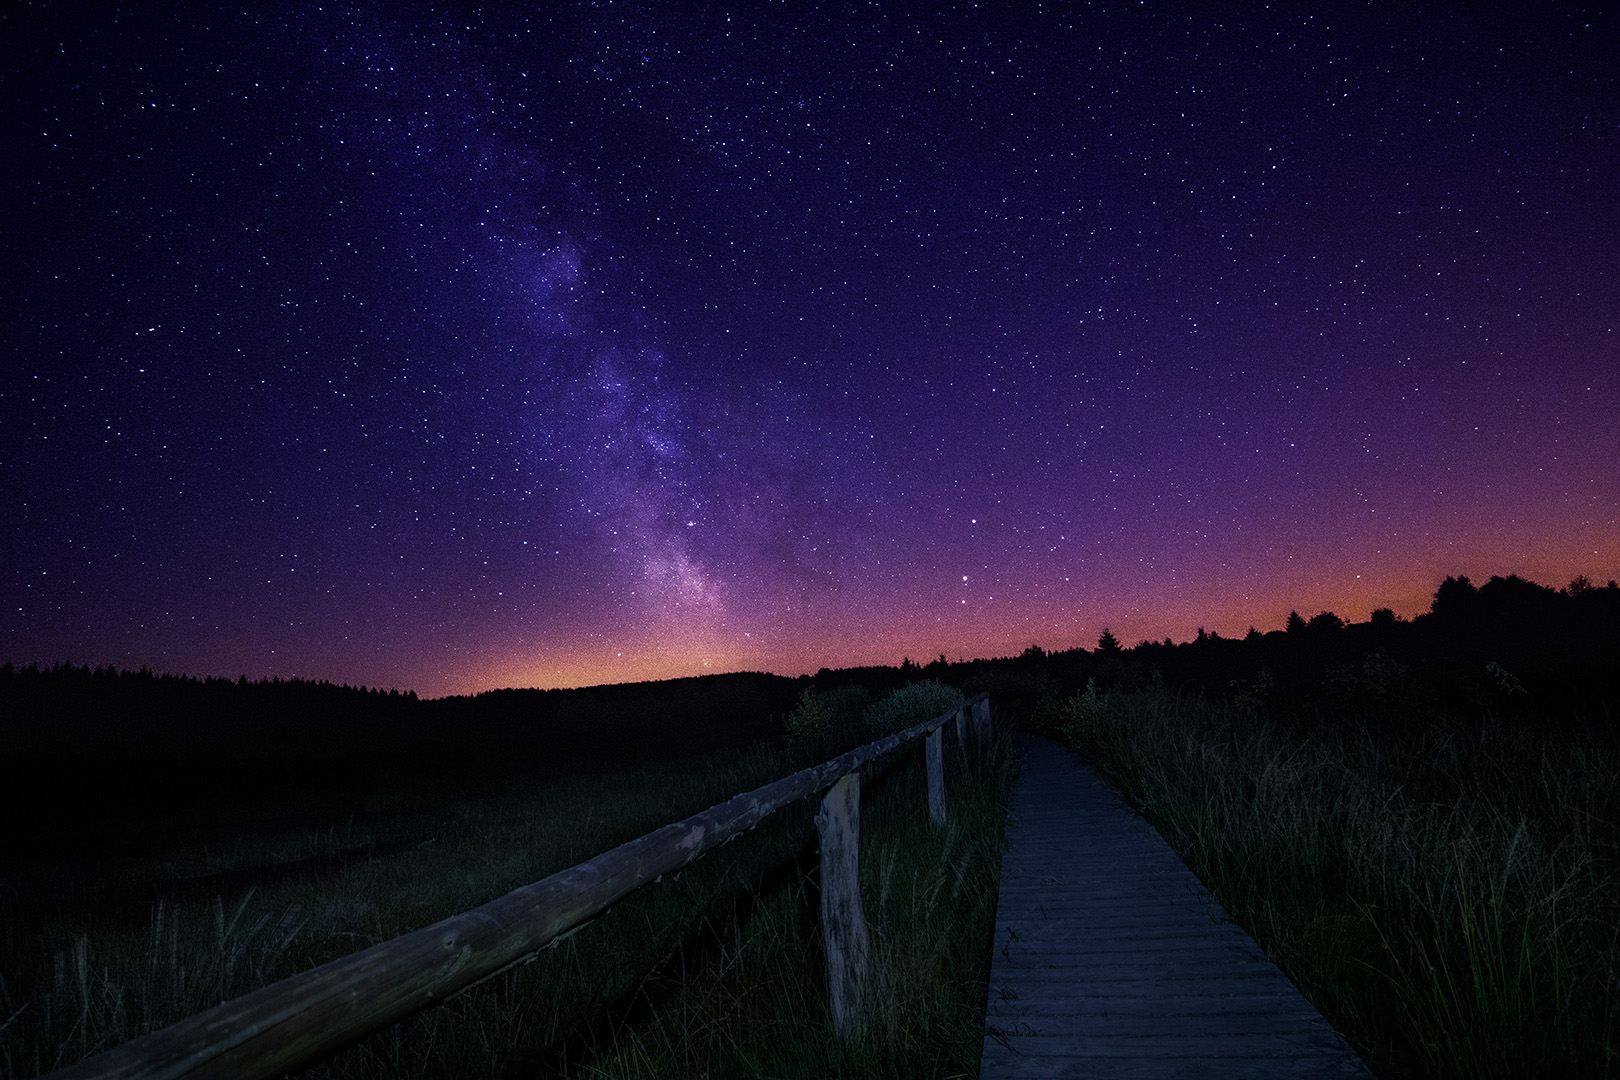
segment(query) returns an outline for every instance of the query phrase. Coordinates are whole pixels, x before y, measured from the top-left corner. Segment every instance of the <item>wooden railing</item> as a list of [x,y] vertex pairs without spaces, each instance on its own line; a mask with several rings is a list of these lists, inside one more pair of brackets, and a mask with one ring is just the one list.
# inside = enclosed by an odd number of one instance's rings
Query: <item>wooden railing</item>
[[860,766],[918,738],[926,739],[929,814],[935,825],[945,821],[942,727],[954,721],[958,745],[968,745],[970,714],[977,742],[989,734],[989,702],[982,694],[954,710],[727,801],[456,916],[288,978],[49,1074],[50,1080],[82,1080],[86,1078],[273,1077],[302,1068],[508,968],[533,959],[539,951],[643,885],[683,868],[707,851],[755,827],[763,818],[799,799],[826,792],[815,820],[821,847],[821,904],[833,1018],[840,1031],[854,1023],[863,1002],[868,939],[858,888]]

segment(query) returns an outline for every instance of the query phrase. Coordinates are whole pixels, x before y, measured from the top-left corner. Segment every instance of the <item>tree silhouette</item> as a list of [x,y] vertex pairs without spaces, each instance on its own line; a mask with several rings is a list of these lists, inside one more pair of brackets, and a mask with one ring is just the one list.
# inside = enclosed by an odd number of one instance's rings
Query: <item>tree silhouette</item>
[[1096,652],[1107,655],[1112,655],[1120,653],[1122,649],[1118,641],[1109,629],[1105,627],[1100,636],[1097,643]]
[[1288,633],[1298,633],[1303,632],[1306,628],[1305,620],[1301,617],[1297,611],[1291,611],[1286,621],[1285,628]]
[[1436,591],[1431,607],[1433,614],[1439,618],[1448,620],[1472,617],[1478,610],[1478,591],[1466,575],[1454,577],[1447,576]]
[[1308,625],[1309,629],[1317,633],[1329,633],[1343,629],[1344,621],[1334,613],[1327,610],[1312,617]]

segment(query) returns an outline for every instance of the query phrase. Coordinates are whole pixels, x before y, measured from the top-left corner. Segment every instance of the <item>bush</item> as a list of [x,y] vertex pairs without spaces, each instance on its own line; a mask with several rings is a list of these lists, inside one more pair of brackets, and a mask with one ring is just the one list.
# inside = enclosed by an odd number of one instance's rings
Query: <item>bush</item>
[[1030,711],[1028,716],[1018,724],[1021,729],[1030,733],[1056,740],[1065,738],[1065,729],[1070,720],[1070,701],[1062,698],[1053,692],[1042,697]]
[[832,714],[833,730],[841,732],[847,730],[853,735],[859,732],[866,709],[872,704],[872,694],[865,686],[856,684],[839,687],[820,693],[818,699]]
[[921,722],[952,711],[961,706],[965,699],[961,691],[943,684],[936,680],[927,680],[913,683],[895,691],[866,710],[865,718],[868,735],[875,739],[894,733]]
[[800,749],[829,732],[833,724],[834,713],[813,689],[805,689],[800,696],[795,709],[787,717],[784,726],[784,739],[788,746],[794,749]]
[[1063,710],[1065,717],[1063,732],[1069,741],[1078,741],[1086,735],[1091,727],[1103,718],[1108,708],[1108,695],[1098,693],[1095,678],[1088,680],[1085,690],[1065,703]]
[[966,693],[987,692],[996,704],[998,710],[1009,722],[1025,726],[1044,700],[1059,693],[1059,686],[1044,673],[991,668],[982,668],[970,674],[962,686]]

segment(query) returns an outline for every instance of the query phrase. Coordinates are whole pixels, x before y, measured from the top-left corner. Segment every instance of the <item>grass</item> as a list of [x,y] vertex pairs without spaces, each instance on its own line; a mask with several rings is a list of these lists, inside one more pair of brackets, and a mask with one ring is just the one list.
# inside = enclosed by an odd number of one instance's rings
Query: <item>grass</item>
[[948,817],[944,828],[931,828],[927,818],[924,774],[917,754],[863,793],[861,861],[863,903],[872,937],[869,1020],[848,1039],[835,1034],[827,1003],[815,890],[810,874],[802,871],[782,887],[752,897],[748,917],[727,925],[702,963],[659,971],[664,1005],[616,1032],[610,1048],[578,1075],[596,1078],[683,1077],[789,1078],[839,1076],[946,1078],[977,1076],[983,1037],[987,986],[1006,809],[1017,768],[1008,741],[997,738],[983,761],[970,768],[954,753],[947,754]]
[[[219,843],[213,851],[157,849],[117,868],[119,905],[69,905],[57,911],[12,903],[0,919],[0,1077],[30,1076],[66,1064],[265,984],[447,917],[792,770],[797,758],[765,747],[526,788],[379,820],[357,828],[319,830]],[[724,907],[767,867],[789,858],[800,845],[790,814],[728,847],[728,858],[706,861],[674,881],[645,890],[600,921],[609,932],[583,932],[525,971],[544,973],[536,985],[565,1003],[523,1021],[473,1017],[465,1000],[410,1022],[419,1044],[442,1046],[444,1053],[399,1056],[393,1075],[459,1075],[460,1061],[482,1048],[507,1058],[561,1052],[578,1018],[625,994],[711,910]],[[372,1075],[386,1046],[366,1046],[327,1068],[334,1075]],[[235,888],[227,893],[198,897],[187,882],[225,867]],[[337,865],[310,855],[345,853]]]
[[1600,1076],[1620,1073],[1620,748],[1614,736],[1596,727],[1539,725],[1505,716],[1469,719],[1363,710],[1284,720],[1250,708],[1177,696],[1155,689],[1076,697],[1063,709],[1067,741],[1118,786],[1380,1075],[1438,1077]]
[[[0,912],[0,1078],[32,1076],[74,1061],[288,975],[454,914],[842,749],[825,738],[796,751],[767,746],[547,785],[382,817],[367,823],[151,852],[116,868],[119,904],[68,906],[55,912],[13,902]],[[815,1060],[854,1063],[849,1046],[830,1036],[814,916],[812,801],[806,800],[664,883],[646,887],[539,958],[366,1040],[310,1070],[310,1077],[451,1077],[677,1075],[668,1062],[725,1061],[713,1075],[764,1075],[749,1064],[776,1055],[785,1025],[824,1045]],[[978,1057],[963,1016],[982,1034],[984,979],[991,933],[1002,819],[984,795],[958,790],[950,829],[936,835],[915,826],[923,791],[912,763],[871,791],[865,807],[868,910],[880,942],[879,993],[895,994],[902,1016],[943,1003],[958,1019],[912,1018],[868,1047],[914,1045],[942,1031],[958,1031],[929,1053]],[[914,902],[943,938],[917,938],[903,911]],[[775,986],[775,1021],[752,1022],[763,1001],[755,986]],[[983,935],[976,946],[943,909],[953,903]],[[232,891],[195,897],[198,880],[236,882]],[[972,791],[991,791],[1006,768],[998,765]],[[920,969],[940,972],[932,989],[913,984]],[[635,1061],[659,1063],[638,1075]]]

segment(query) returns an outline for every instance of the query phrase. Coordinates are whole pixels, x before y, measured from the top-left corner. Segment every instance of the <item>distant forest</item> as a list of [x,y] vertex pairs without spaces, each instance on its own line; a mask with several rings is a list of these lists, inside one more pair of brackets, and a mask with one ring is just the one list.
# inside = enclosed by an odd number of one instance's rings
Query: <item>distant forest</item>
[[222,814],[237,820],[250,804],[269,826],[335,820],[379,805],[406,802],[425,806],[556,775],[698,754],[748,743],[779,729],[797,691],[796,680],[749,672],[571,690],[497,690],[473,696],[420,701],[415,695],[302,680],[228,680],[62,665],[17,668],[7,663],[0,672],[0,811],[21,832],[74,834],[81,826],[113,817],[153,819]]
[[[1095,679],[1100,690],[1162,682],[1169,690],[1237,701],[1280,714],[1329,715],[1336,707],[1380,705],[1404,718],[1438,710],[1451,714],[1514,713],[1541,723],[1571,719],[1610,723],[1620,721],[1620,587],[1612,580],[1600,588],[1581,578],[1558,590],[1514,576],[1495,576],[1479,587],[1465,577],[1447,577],[1435,592],[1430,611],[1406,621],[1387,609],[1375,610],[1367,623],[1349,623],[1330,611],[1307,618],[1291,611],[1284,629],[1232,638],[1202,631],[1184,643],[1143,641],[1127,649],[1105,630],[1095,648],[1048,653],[1034,645],[1016,658],[984,664],[944,665],[937,661],[918,670],[944,673],[968,690],[988,690],[1008,706],[1032,706],[1048,695],[1070,696]],[[819,677],[835,682],[841,673],[823,673]]]
[[1201,631],[1192,642],[1145,641],[1126,648],[1105,631],[1095,648],[1051,652],[1034,645],[1016,657],[832,670],[793,679],[758,672],[569,690],[501,690],[424,702],[412,694],[295,680],[236,681],[75,666],[0,668],[0,812],[38,824],[137,809],[186,809],[248,795],[285,813],[331,814],[332,792],[389,789],[452,793],[560,771],[574,772],[702,753],[776,735],[801,690],[860,683],[876,696],[911,681],[933,677],[971,692],[985,690],[1013,718],[1097,682],[1100,689],[1161,683],[1170,690],[1219,697],[1281,712],[1330,712],[1337,705],[1387,704],[1392,715],[1413,716],[1424,710],[1517,712],[1543,723],[1571,717],[1612,724],[1620,698],[1620,588],[1577,580],[1558,590],[1508,575],[1476,587],[1467,577],[1448,577],[1436,590],[1431,611],[1407,621],[1385,609],[1354,625],[1329,612],[1288,616],[1286,629],[1231,638]]

